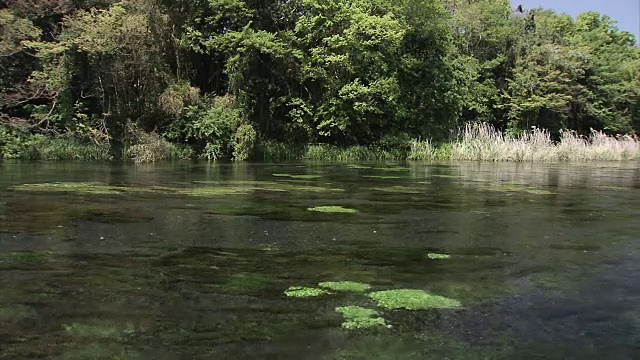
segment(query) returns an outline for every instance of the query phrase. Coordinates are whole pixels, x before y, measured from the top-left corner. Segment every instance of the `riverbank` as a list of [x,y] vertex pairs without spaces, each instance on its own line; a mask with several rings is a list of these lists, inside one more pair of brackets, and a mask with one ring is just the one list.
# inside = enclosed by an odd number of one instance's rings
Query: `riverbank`
[[[593,131],[587,138],[570,131],[562,132],[559,141],[553,141],[551,134],[547,130],[535,128],[528,132],[515,136],[504,135],[488,124],[470,124],[461,129],[456,139],[442,144],[435,144],[428,140],[412,140],[388,146],[379,145],[340,147],[328,144],[290,144],[268,141],[259,142],[255,145],[250,160],[269,161],[286,161],[309,160],[347,162],[372,161],[441,160],[502,161],[531,162],[594,161],[619,161],[640,159],[640,137],[627,135],[610,136],[598,131]],[[53,138],[40,135],[34,135],[4,143],[0,152],[6,158],[41,160],[113,160],[117,158],[140,162],[199,158],[197,152],[185,145],[173,144],[153,134],[149,134],[145,141],[130,145],[125,145],[116,157],[108,144],[101,145],[83,142],[74,138],[62,137]]]

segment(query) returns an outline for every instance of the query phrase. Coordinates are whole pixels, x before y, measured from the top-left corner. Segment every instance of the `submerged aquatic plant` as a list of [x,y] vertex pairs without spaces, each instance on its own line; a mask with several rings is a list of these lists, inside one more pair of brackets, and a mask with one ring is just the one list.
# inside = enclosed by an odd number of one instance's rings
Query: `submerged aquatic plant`
[[445,259],[449,259],[451,256],[447,254],[435,253],[428,253],[427,256],[430,259],[436,260]]
[[342,327],[348,329],[359,329],[376,327],[380,326],[391,327],[390,325],[387,325],[385,319],[381,317],[376,317],[381,314],[375,310],[353,305],[350,306],[338,307],[334,310],[344,316],[345,320],[342,324]]
[[307,210],[312,211],[330,213],[357,213],[358,211],[354,209],[342,207],[343,206],[319,206],[315,207],[307,208]]
[[35,318],[37,314],[34,309],[28,306],[19,304],[7,305],[9,306],[0,305],[0,322],[4,321],[11,322],[19,322],[24,320],[31,319]]
[[395,289],[393,290],[389,290],[373,292],[367,295],[372,299],[378,303],[378,305],[385,308],[396,309],[402,308],[410,310],[417,310],[435,308],[451,308],[460,307],[461,303],[457,300],[437,295],[434,295],[422,290],[414,289]]
[[287,297],[315,297],[327,294],[330,294],[330,292],[326,290],[318,288],[307,287],[297,286],[291,286],[284,292]]
[[235,292],[248,292],[257,291],[262,289],[268,286],[269,282],[268,278],[260,274],[234,274],[228,282],[223,285],[224,289]]
[[95,195],[108,195],[131,194],[144,195],[148,194],[177,195],[195,197],[202,197],[244,194],[259,190],[262,191],[283,192],[290,191],[313,192],[328,192],[345,191],[342,189],[336,189],[318,186],[301,186],[294,184],[275,182],[221,182],[213,183],[209,186],[181,187],[166,187],[152,186],[148,187],[138,186],[132,186],[110,185],[104,183],[94,182],[54,182],[50,183],[32,183],[13,186],[9,189],[16,191],[33,192],[54,192],[71,193]]
[[307,174],[296,175],[285,173],[274,173],[273,176],[278,177],[286,177],[294,179],[301,179],[305,180],[316,179],[321,177],[321,175],[317,175]]
[[121,339],[136,332],[132,324],[127,324],[124,328],[120,328],[113,326],[103,326],[83,324],[74,323],[63,326],[67,333],[73,336],[109,339]]
[[328,282],[319,282],[318,286],[329,289],[337,291],[365,292],[372,287],[368,284],[350,281],[330,281]]
[[401,177],[399,176],[381,175],[364,175],[363,177],[367,178],[380,179],[401,179]]
[[526,187],[522,185],[513,183],[508,183],[504,184],[499,184],[488,186],[480,187],[481,190],[500,192],[521,192],[537,195],[551,195],[556,193],[551,192],[547,190],[531,188]]

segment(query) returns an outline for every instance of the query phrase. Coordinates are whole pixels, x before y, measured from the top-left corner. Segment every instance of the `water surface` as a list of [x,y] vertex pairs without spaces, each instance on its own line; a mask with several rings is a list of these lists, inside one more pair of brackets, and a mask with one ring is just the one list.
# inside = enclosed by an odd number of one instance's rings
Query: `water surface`
[[[263,164],[183,162],[146,165],[73,162],[0,162],[0,359],[34,358],[247,359],[425,359],[565,359],[640,358],[640,168],[637,162],[549,164],[477,163],[384,163],[351,165],[324,163]],[[414,311],[381,309],[363,293],[338,292],[315,298],[289,298],[283,292],[291,286],[316,286],[320,281],[357,281],[372,285],[371,291],[394,289],[418,289],[460,301],[463,307]],[[391,327],[351,330],[341,327],[343,319],[335,307],[357,305],[378,310]],[[308,209],[335,206],[357,211],[350,213],[319,212]],[[451,255],[446,259],[429,258],[429,253]]]

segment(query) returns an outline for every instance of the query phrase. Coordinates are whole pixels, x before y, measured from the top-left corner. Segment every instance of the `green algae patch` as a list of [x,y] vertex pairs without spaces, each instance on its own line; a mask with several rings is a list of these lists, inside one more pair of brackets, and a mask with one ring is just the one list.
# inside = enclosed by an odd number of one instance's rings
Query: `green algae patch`
[[457,300],[437,295],[434,295],[422,290],[414,289],[395,289],[369,293],[368,296],[375,301],[382,307],[392,309],[398,309],[419,310],[435,308],[452,308],[461,307],[461,303]]
[[[248,194],[254,191],[261,191],[284,192],[290,191],[313,192],[328,192],[345,191],[342,189],[335,189],[326,187],[301,185],[291,184],[279,182],[257,182],[225,183],[216,183],[212,186],[180,187],[165,187],[153,186],[149,187],[127,186],[114,186],[96,182],[67,182],[65,183],[38,183],[17,185],[9,188],[14,191],[27,192],[36,192],[71,193],[91,195],[126,195],[130,194],[147,195],[151,194],[162,195],[170,195],[196,197],[206,197],[244,194]],[[312,177],[319,177],[319,175],[299,175],[309,179]]]
[[61,359],[66,360],[82,360],[115,359],[137,359],[142,358],[139,353],[126,347],[125,345],[116,343],[105,344],[101,343],[90,343],[68,351],[62,355]]
[[8,253],[0,254],[0,267],[5,266],[11,267],[14,266],[36,266],[46,264],[49,260],[49,256],[52,254],[48,252],[12,252]]
[[515,192],[526,193],[536,195],[551,195],[556,193],[541,189],[529,188],[520,185],[508,184],[501,184],[499,185],[494,185],[490,186],[480,187],[481,190],[497,192]]
[[377,167],[379,168],[374,168],[374,170],[384,171],[389,172],[397,172],[408,171],[411,169],[407,167]]
[[381,326],[386,327],[391,327],[386,322],[384,318],[377,316],[381,314],[375,310],[353,305],[350,306],[338,307],[334,310],[341,314],[345,320],[341,326],[346,329],[363,329],[377,327]]
[[363,177],[367,178],[378,179],[401,179],[401,177],[400,176],[384,175],[364,175]]
[[546,190],[538,189],[528,189],[524,191],[530,194],[541,195],[551,195],[555,193]]
[[287,297],[295,297],[299,298],[310,297],[317,297],[323,295],[330,294],[330,292],[326,290],[318,288],[307,287],[297,286],[290,287],[284,292]]
[[447,254],[437,253],[428,253],[427,256],[429,259],[438,260],[448,259],[452,257],[451,256]]
[[430,175],[430,177],[442,178],[447,179],[462,179],[463,177],[464,176],[457,175],[453,175],[437,174],[433,174],[435,175]]
[[132,324],[127,324],[123,329],[115,326],[106,326],[72,323],[64,326],[66,332],[70,335],[74,337],[109,339],[114,339],[119,340],[135,333],[135,329]]
[[336,291],[364,292],[370,289],[372,287],[368,284],[350,281],[330,281],[328,282],[321,282],[317,285],[323,288],[327,288]]
[[415,194],[419,194],[422,192],[413,188],[402,186],[390,186],[388,187],[376,187],[368,188],[368,190],[381,192],[390,193],[394,193]]
[[50,183],[34,183],[12,186],[10,190],[29,192],[64,192],[79,193],[104,195],[121,194],[119,187],[111,186],[97,182],[54,182]]
[[312,211],[328,213],[357,213],[358,211],[354,209],[342,207],[343,206],[316,206],[318,207],[307,208],[307,210]]
[[229,281],[222,286],[224,289],[233,292],[253,292],[261,290],[265,288],[269,285],[269,279],[263,275],[257,274],[234,274]]
[[321,175],[305,174],[301,174],[295,175],[297,174],[279,173],[275,173],[271,175],[277,177],[285,177],[295,179],[308,180],[317,179],[322,177]]
[[36,313],[34,309],[28,306],[23,305],[19,304],[14,304],[10,305],[0,305],[0,322],[7,322],[18,323],[27,320],[36,318]]

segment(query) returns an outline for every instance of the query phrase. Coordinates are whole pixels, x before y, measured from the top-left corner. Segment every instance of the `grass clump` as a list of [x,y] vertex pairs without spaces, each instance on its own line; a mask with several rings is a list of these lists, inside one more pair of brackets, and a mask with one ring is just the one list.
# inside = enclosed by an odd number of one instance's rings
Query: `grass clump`
[[312,211],[328,213],[357,213],[358,211],[354,209],[342,207],[343,206],[316,206],[318,207],[307,208],[307,210]]
[[323,295],[330,294],[330,292],[326,290],[318,288],[307,287],[297,286],[291,286],[284,292],[287,297],[296,297],[300,298],[307,297],[317,297]]
[[430,259],[436,260],[449,259],[451,256],[447,254],[435,253],[428,253],[427,256]]
[[372,287],[368,284],[350,281],[330,281],[328,282],[319,282],[318,286],[329,289],[337,291],[365,292]]
[[372,299],[377,302],[379,306],[392,309],[398,309],[402,308],[410,310],[419,310],[435,308],[454,308],[462,306],[459,301],[445,297],[431,294],[422,290],[412,289],[396,289],[373,292],[367,295]]
[[135,333],[135,329],[132,324],[127,324],[125,328],[120,328],[113,326],[102,326],[74,323],[73,323],[64,326],[67,333],[72,336],[81,337],[107,339],[116,339],[118,340]]
[[350,306],[338,307],[334,310],[344,316],[345,320],[342,324],[342,327],[348,329],[360,329],[378,327],[378,326],[391,327],[387,325],[385,319],[381,317],[376,317],[380,314],[376,310],[364,308],[359,306],[352,305]]

